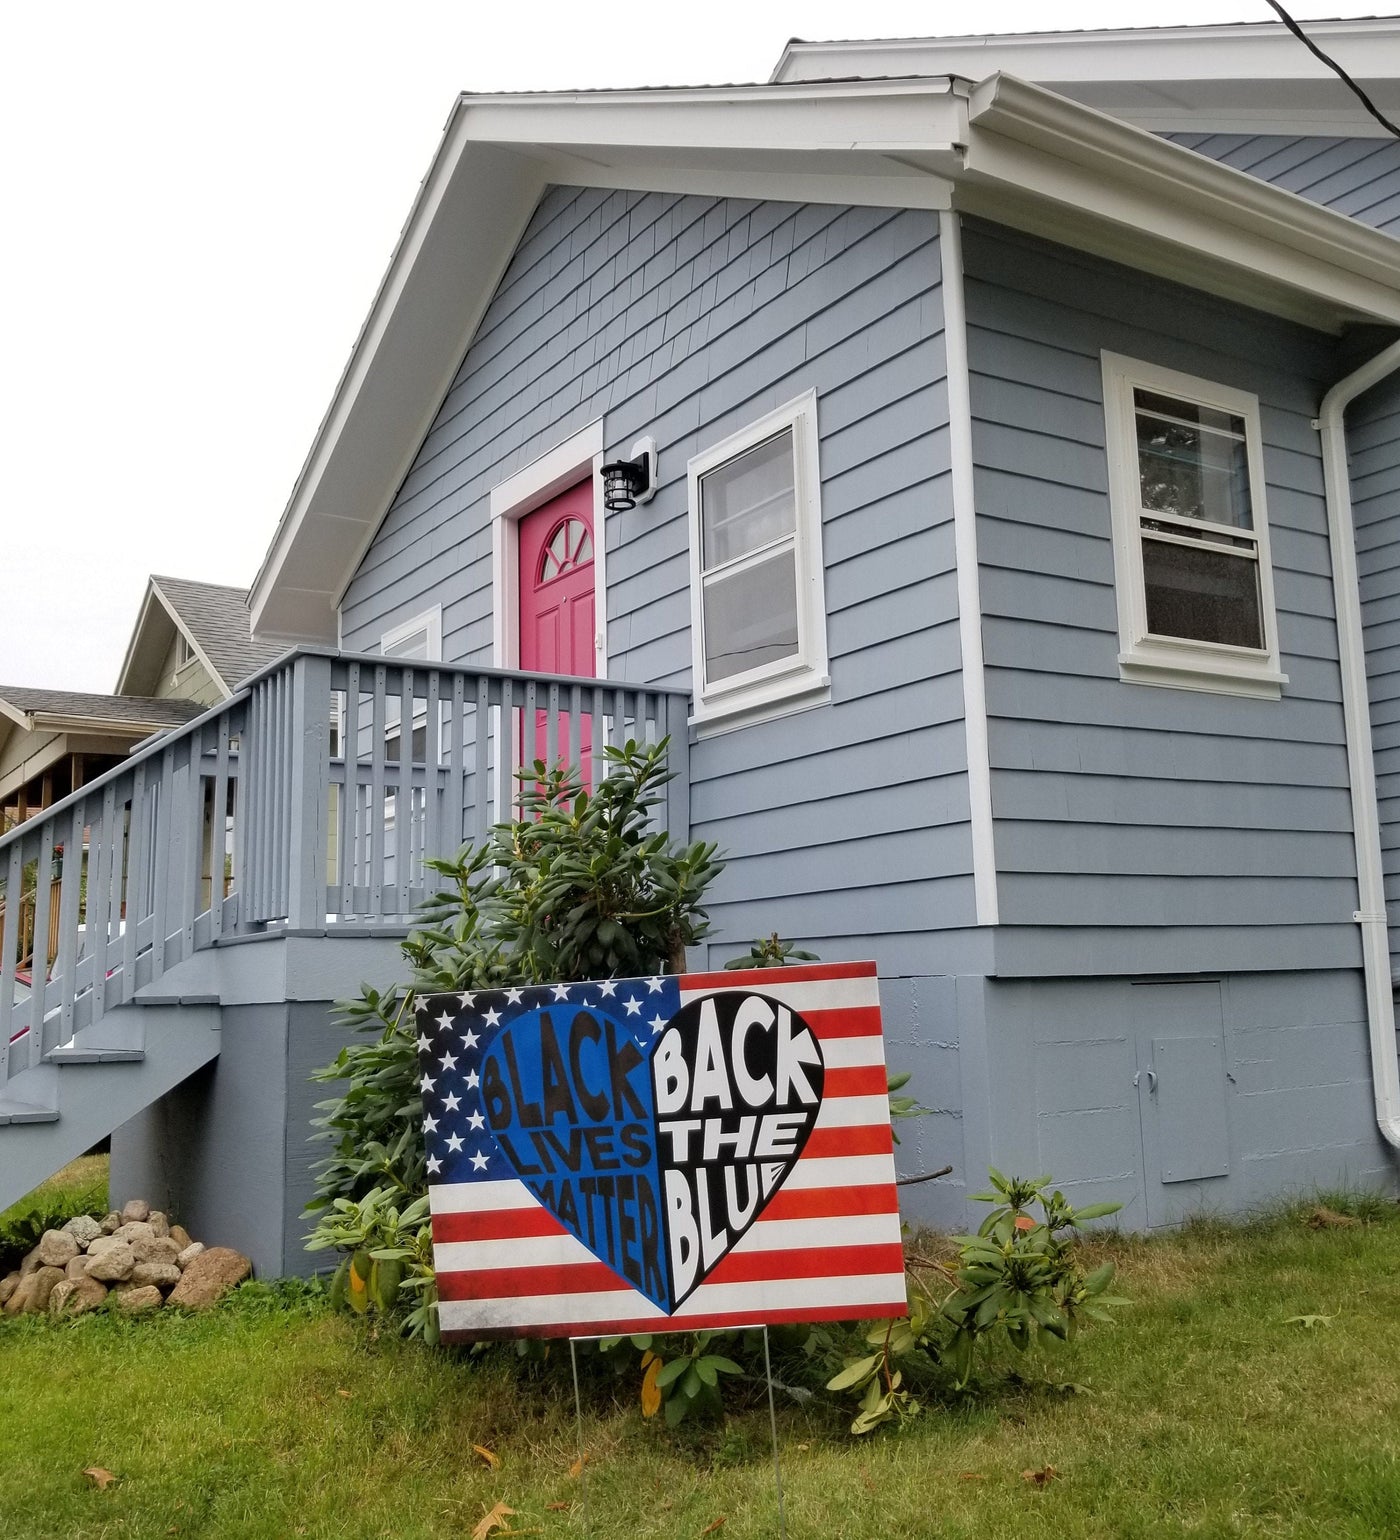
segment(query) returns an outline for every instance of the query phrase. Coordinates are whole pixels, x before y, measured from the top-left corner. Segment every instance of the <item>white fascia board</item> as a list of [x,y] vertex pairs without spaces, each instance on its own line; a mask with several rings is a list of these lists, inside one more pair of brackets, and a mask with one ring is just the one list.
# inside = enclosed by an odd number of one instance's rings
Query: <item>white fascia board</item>
[[546,182],[536,161],[508,149],[474,143],[462,130],[464,111],[459,102],[413,209],[249,596],[253,633],[336,645],[336,606],[421,443]]
[[1334,332],[1353,322],[1400,324],[1400,242],[1354,220],[1031,84],[1001,74],[981,83],[972,92],[965,180],[957,187],[957,206]]
[[129,639],[113,693],[119,695],[130,693],[141,695],[148,695],[153,692],[147,689],[131,690],[129,686],[130,677],[138,662],[138,655],[143,648],[146,630],[155,600],[154,589],[154,578],[149,578],[136,623]]
[[22,709],[8,702],[4,697],[0,695],[0,716],[8,720],[20,728],[27,731],[33,729],[33,719]]
[[[1276,22],[1259,24],[823,43],[793,42],[786,48],[772,79],[801,83],[820,78],[857,76],[869,78],[956,74],[979,79],[1001,72],[1029,79],[1153,132],[1220,132],[1384,138],[1387,131],[1368,114],[1343,82]],[[1307,22],[1306,31],[1356,78],[1385,111],[1400,112],[1400,25],[1394,17],[1353,21]]]
[[[895,39],[788,43],[771,77],[772,83],[805,83],[836,78],[957,74],[979,78],[998,72],[1014,73],[1048,84],[1115,82],[1305,80],[1328,77],[1332,73],[1278,22],[1258,23]],[[1305,32],[1357,79],[1393,80],[1400,72],[1400,21],[1393,17],[1305,22]]]

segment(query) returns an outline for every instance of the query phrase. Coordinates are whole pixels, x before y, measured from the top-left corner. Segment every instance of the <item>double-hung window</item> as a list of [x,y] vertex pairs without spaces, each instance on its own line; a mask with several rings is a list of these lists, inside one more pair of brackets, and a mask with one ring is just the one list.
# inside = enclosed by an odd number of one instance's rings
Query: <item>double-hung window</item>
[[808,392],[689,461],[689,479],[693,657],[697,722],[729,719],[734,725],[822,699],[828,687],[815,392]]
[[1120,636],[1120,672],[1126,680],[1221,692],[1276,697],[1287,677],[1280,672],[1269,550],[1258,399],[1252,394],[1107,352],[1102,355]]

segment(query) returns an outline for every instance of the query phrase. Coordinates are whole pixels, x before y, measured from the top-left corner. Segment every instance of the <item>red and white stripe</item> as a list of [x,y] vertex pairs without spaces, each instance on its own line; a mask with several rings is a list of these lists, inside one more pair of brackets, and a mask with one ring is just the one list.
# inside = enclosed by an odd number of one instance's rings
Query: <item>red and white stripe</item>
[[803,1321],[902,1316],[907,1308],[876,971],[873,962],[752,972],[687,975],[680,983],[683,1003],[719,991],[748,987],[786,1004],[805,1020],[819,1040],[826,1069],[822,1106],[802,1155],[759,1217],[707,1279],[669,1317],[599,1260],[514,1178],[487,1184],[443,1184],[430,1188],[441,1328],[449,1336],[519,1335],[583,1336]]

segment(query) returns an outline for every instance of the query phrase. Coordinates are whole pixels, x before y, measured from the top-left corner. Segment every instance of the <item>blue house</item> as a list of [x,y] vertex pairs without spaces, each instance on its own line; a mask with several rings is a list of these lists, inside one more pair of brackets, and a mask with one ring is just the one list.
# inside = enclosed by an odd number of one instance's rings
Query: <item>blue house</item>
[[[957,1225],[987,1166],[1051,1172],[1078,1201],[1120,1200],[1125,1224],[1143,1229],[1332,1184],[1395,1186],[1400,1100],[1387,902],[1400,887],[1400,144],[1281,26],[789,46],[768,85],[461,98],[249,597],[253,633],[289,649],[228,700],[0,842],[0,875],[10,890],[69,850],[54,973],[23,1000],[11,936],[0,950],[0,1204],[111,1130],[114,1195],[149,1194],[277,1272],[302,1268],[310,1070],[339,1046],[328,1001],[396,975],[397,945],[423,887],[422,858],[478,836],[507,808],[510,766],[525,752],[594,760],[610,737],[673,735],[672,832],[717,841],[729,857],[694,966],[718,966],[773,929],[830,959],[878,961],[890,1057],[932,1111],[899,1146],[907,1173],[952,1164],[951,1179],[909,1189],[909,1216]],[[1400,22],[1310,25],[1384,111],[1400,115]]]

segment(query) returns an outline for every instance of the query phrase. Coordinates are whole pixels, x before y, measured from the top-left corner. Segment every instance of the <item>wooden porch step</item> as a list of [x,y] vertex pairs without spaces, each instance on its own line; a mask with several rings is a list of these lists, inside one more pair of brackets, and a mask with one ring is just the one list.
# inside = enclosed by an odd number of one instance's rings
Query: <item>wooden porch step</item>
[[144,1049],[124,1048],[101,1048],[59,1047],[51,1050],[45,1057],[45,1062],[53,1064],[93,1064],[143,1061],[146,1055]]
[[58,1121],[59,1113],[57,1109],[42,1107],[31,1103],[0,1097],[0,1125],[24,1123],[50,1123]]

